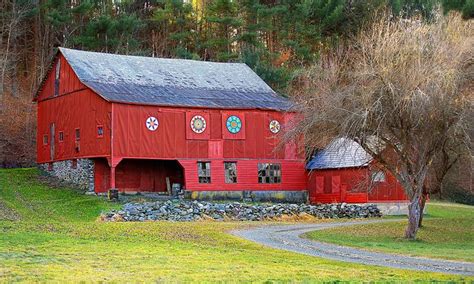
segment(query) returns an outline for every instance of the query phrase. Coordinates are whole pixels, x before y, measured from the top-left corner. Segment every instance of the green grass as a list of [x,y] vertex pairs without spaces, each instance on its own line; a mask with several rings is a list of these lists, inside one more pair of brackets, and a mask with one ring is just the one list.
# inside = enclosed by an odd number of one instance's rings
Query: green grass
[[427,214],[424,220],[424,225],[418,232],[416,241],[409,241],[403,238],[405,228],[407,224],[406,220],[390,223],[352,226],[345,228],[337,228],[328,230],[311,232],[306,235],[310,239],[378,251],[417,256],[474,262],[474,206],[434,202],[427,205]]
[[148,282],[165,281],[170,282],[197,281],[201,282],[220,281],[230,282],[241,281],[306,282],[342,280],[349,281],[396,281],[409,280],[430,281],[434,280],[473,281],[473,278],[435,273],[428,273],[353,264],[326,260],[268,248],[227,234],[228,230],[249,226],[255,223],[215,222],[177,223],[167,222],[123,223],[102,223],[97,218],[101,211],[118,206],[100,198],[83,195],[71,189],[50,187],[38,181],[38,172],[33,169],[16,169],[12,170],[0,170],[0,282],[19,281],[63,282],[80,281]]

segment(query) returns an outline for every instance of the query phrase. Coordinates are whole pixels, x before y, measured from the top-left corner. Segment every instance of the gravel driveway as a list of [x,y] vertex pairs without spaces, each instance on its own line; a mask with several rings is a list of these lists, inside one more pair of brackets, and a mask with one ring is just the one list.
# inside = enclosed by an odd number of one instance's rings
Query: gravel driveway
[[307,232],[345,226],[396,221],[400,220],[372,220],[368,221],[357,221],[333,223],[315,224],[279,225],[271,225],[249,229],[236,231],[231,232],[233,235],[274,248],[340,261],[351,262],[369,265],[376,265],[396,268],[445,273],[467,275],[474,276],[474,263],[423,258],[406,256],[386,253],[372,252],[364,250],[309,240],[301,237],[301,235]]

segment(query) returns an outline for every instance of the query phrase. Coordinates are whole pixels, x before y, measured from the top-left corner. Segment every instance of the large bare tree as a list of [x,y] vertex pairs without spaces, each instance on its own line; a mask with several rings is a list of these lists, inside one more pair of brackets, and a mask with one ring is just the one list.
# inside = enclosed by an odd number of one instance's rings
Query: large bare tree
[[415,239],[421,213],[420,202],[426,177],[434,158],[441,151],[447,140],[468,138],[467,131],[473,124],[466,117],[468,111],[473,105],[474,54],[473,20],[463,21],[460,16],[452,14],[448,16],[439,15],[429,22],[416,19],[398,19],[386,17],[360,33],[354,40],[337,50],[322,56],[320,62],[297,77],[290,90],[302,115],[302,120],[294,130],[295,135],[305,134],[307,145],[317,147],[336,137],[347,137],[355,140],[401,183],[409,199],[409,220],[405,235],[409,239]]

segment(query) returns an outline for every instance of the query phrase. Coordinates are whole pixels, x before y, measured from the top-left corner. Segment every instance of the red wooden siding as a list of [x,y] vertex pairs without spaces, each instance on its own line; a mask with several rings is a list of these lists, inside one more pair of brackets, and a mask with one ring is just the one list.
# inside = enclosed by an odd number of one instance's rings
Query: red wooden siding
[[[110,155],[110,124],[109,120],[110,104],[105,101],[90,90],[86,89],[65,95],[52,99],[38,102],[37,123],[37,141],[42,141],[43,135],[48,135],[48,146],[41,143],[37,143],[37,162],[42,163],[51,161],[50,145],[52,137],[50,137],[50,124],[54,122],[56,134],[54,138],[55,148],[54,160],[61,160],[85,157],[98,157]],[[76,147],[75,130],[80,128],[80,140],[77,142],[79,147],[80,151],[76,153]],[[97,125],[102,125],[104,132],[103,137],[97,137]],[[59,141],[59,132],[63,132],[63,142]]]
[[38,96],[37,100],[40,101],[45,99],[54,97],[55,83],[55,74],[56,66],[59,60],[61,61],[60,72],[59,95],[67,94],[78,90],[82,90],[88,88],[83,84],[82,84],[62,54],[61,53],[53,64],[52,67],[48,73],[46,80],[43,85],[42,89]]
[[[302,162],[298,161],[276,160],[211,160],[211,184],[198,183],[197,164],[198,160],[178,160],[185,170],[186,190],[251,190],[306,190],[307,186],[307,175]],[[258,184],[258,163],[281,163],[281,170],[282,174],[281,183],[271,184]],[[232,161],[237,162],[237,183],[231,184],[225,182],[224,161]]]
[[308,183],[309,197],[311,203],[333,203],[338,202],[355,203],[399,201],[406,199],[403,189],[393,176],[385,172],[386,181],[371,185],[370,192],[366,192],[369,187],[369,167],[362,168],[329,169],[323,170],[315,170],[311,172]]
[[[167,159],[194,158],[216,158],[237,159],[241,158],[250,159],[262,158],[269,159],[297,159],[302,162],[302,154],[294,148],[282,147],[277,148],[279,139],[268,130],[267,120],[268,112],[255,110],[233,112],[232,114],[245,112],[245,131],[245,139],[222,139],[222,131],[229,132],[223,129],[221,118],[225,117],[220,110],[189,110],[182,108],[167,108],[163,107],[120,104],[114,104],[114,156],[125,158],[144,158]],[[188,132],[190,116],[198,114],[206,115],[208,123],[206,131],[209,131],[209,139],[194,139]],[[149,131],[145,125],[145,120],[151,116],[158,118],[160,127],[155,131]],[[283,116],[275,112],[272,116]]]

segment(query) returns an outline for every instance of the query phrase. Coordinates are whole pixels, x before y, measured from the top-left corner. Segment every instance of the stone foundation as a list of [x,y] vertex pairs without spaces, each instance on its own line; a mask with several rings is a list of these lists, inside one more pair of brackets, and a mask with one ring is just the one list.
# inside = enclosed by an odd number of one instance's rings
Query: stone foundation
[[185,191],[185,198],[193,200],[208,200],[206,201],[226,200],[260,202],[301,203],[306,203],[308,199],[307,191]]
[[76,167],[73,167],[73,160],[57,161],[58,162],[39,164],[38,166],[43,172],[60,180],[73,185],[88,192],[93,193],[94,191],[94,161],[90,159],[77,159]]

